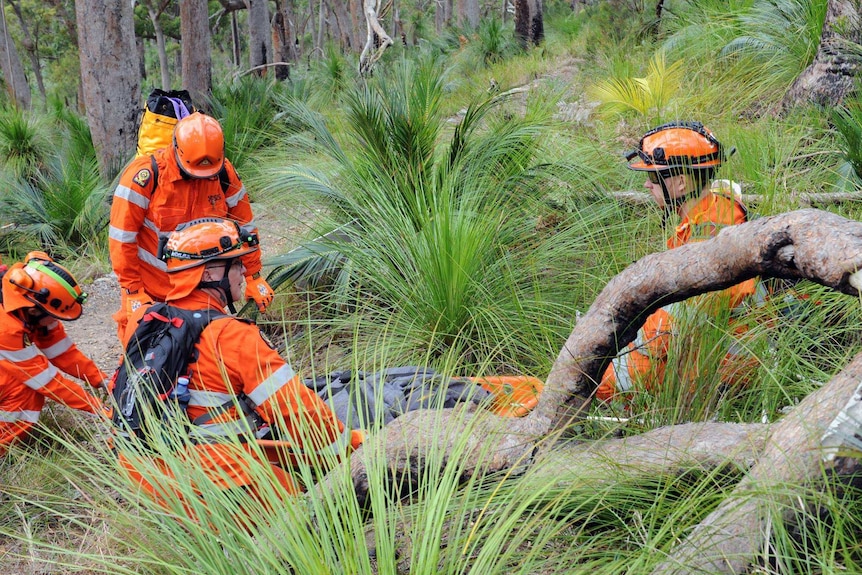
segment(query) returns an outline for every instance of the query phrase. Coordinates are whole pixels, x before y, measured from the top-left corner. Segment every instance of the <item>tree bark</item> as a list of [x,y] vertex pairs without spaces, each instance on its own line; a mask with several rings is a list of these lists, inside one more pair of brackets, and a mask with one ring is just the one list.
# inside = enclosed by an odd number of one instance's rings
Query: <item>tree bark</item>
[[[602,373],[612,358],[633,339],[647,316],[661,306],[707,292],[720,290],[755,276],[810,280],[859,298],[862,279],[862,223],[811,208],[770,217],[723,229],[715,238],[642,258],[611,280],[575,326],[548,375],[538,406],[525,418],[501,418],[465,405],[442,413],[424,410],[405,413],[370,440],[382,442],[393,483],[410,493],[428,472],[424,468],[430,445],[435,446],[436,465],[445,465],[456,447],[463,479],[478,473],[522,469],[536,459],[559,457],[560,447],[553,439],[583,419]],[[774,485],[813,480],[819,477],[821,456],[833,453],[836,433],[825,433],[840,424],[839,411],[862,415],[862,392],[857,388],[862,377],[862,353],[848,367],[769,429],[757,425],[729,426],[720,434],[708,423],[657,430],[638,438],[589,446],[616,459],[665,468],[680,460],[709,461],[710,453],[737,462],[756,463],[732,496],[670,554],[670,560],[658,567],[655,573],[738,573],[764,544],[764,524],[774,506],[785,503]],[[370,486],[362,447],[350,460],[352,479],[360,503],[366,503]],[[731,431],[741,439],[737,447],[720,443]],[[569,455],[569,460],[584,464],[586,454]],[[707,446],[697,441],[715,436]],[[833,451],[821,451],[821,441]]]
[[267,0],[247,0],[248,10],[249,44],[249,60],[250,68],[256,69],[255,74],[261,76],[265,74],[266,68],[256,68],[273,62],[273,52],[270,31],[270,21]]
[[453,5],[451,0],[436,0],[435,5],[435,28],[437,33],[441,32],[450,25],[452,17]]
[[76,0],[76,12],[83,95],[87,118],[98,157],[102,175],[110,181],[136,149],[137,121],[141,98],[131,3],[108,0]]
[[43,79],[39,57],[38,42],[38,38],[34,38],[30,32],[29,28],[20,8],[20,5],[12,0],[8,0],[14,11],[18,19],[22,31],[24,47],[28,54],[33,72],[43,104],[47,102],[47,97]]
[[145,4],[148,16],[153,26],[156,39],[158,57],[160,67],[161,89],[166,90],[171,90],[171,77],[167,54],[165,36],[159,20],[160,15],[166,6],[168,2],[162,2],[154,6],[151,1],[145,2]]
[[342,52],[350,52],[357,44],[352,44],[351,31],[352,27],[349,14],[345,3],[341,0],[325,0],[330,11],[334,15],[339,32],[339,41]]
[[[655,569],[652,575],[738,574],[747,573],[750,565],[767,543],[767,531],[764,527],[771,517],[781,517],[782,511],[794,507],[797,496],[783,487],[816,481],[823,473],[823,458],[822,439],[842,408],[859,396],[859,383],[862,379],[862,354],[858,354],[846,368],[825,386],[809,396],[790,413],[771,427],[764,452],[760,455],[759,462],[739,484],[728,499],[704,519],[672,553],[670,558]],[[858,433],[860,421],[856,419],[855,426]]]
[[8,94],[17,107],[28,111],[31,106],[31,91],[24,72],[16,46],[8,31],[5,12],[0,15],[0,65]]
[[472,30],[477,28],[479,24],[479,19],[480,13],[478,0],[458,0],[457,4],[458,22],[459,25],[465,26]]
[[385,32],[378,19],[378,12],[380,8],[379,0],[363,0],[364,11],[366,20],[367,30],[366,41],[359,59],[359,71],[362,76],[366,76],[370,75],[374,64],[382,55],[386,48],[393,44],[391,37]]
[[522,47],[526,47],[530,45],[538,45],[544,39],[543,15],[542,13],[543,9],[542,0],[515,0],[515,7],[514,24],[515,36]]
[[182,42],[181,57],[182,88],[188,90],[194,102],[199,104],[208,101],[212,91],[211,52],[211,40],[208,22],[208,11],[207,0],[180,0],[180,11],[181,41]]
[[862,44],[862,16],[859,3],[854,0],[829,0],[819,48],[814,61],[792,84],[782,103],[785,108],[807,102],[812,102],[827,107],[833,107],[839,104],[852,89],[860,68],[859,59],[848,48],[855,44]]
[[[278,61],[295,63],[297,60],[295,31],[293,21],[293,13],[291,1],[286,0],[278,0],[276,3],[276,12],[273,22],[273,47],[275,56]],[[285,80],[290,78],[290,66],[277,66],[275,72],[277,80]]]

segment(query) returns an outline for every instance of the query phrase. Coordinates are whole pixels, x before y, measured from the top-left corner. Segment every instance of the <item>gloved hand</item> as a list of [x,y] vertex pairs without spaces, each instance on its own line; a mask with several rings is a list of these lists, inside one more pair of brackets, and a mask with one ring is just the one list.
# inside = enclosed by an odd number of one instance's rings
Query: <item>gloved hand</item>
[[246,277],[246,282],[245,297],[248,299],[253,299],[261,313],[265,312],[268,305],[273,301],[274,293],[272,289],[263,277],[258,273],[251,276]]
[[137,309],[143,305],[148,305],[152,303],[152,299],[144,290],[140,289],[134,292],[128,293],[124,290],[122,290],[121,297],[121,302],[122,308],[125,312],[128,319]]

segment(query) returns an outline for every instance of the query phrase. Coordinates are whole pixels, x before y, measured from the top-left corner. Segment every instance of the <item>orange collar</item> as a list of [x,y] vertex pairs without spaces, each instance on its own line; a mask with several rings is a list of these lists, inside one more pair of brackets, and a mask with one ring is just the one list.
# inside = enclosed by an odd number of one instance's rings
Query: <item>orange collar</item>
[[675,248],[694,240],[702,240],[713,236],[720,227],[742,223],[746,221],[745,210],[736,200],[727,196],[710,192],[689,210],[686,216],[675,230],[674,234],[667,242],[668,248]]

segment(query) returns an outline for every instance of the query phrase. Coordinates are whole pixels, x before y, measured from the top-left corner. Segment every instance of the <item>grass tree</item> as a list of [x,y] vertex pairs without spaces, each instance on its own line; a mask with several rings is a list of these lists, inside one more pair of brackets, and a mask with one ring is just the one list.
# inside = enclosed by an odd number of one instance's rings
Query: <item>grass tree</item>
[[308,286],[329,279],[329,302],[341,311],[331,321],[395,331],[413,344],[414,354],[451,355],[475,369],[484,361],[513,370],[544,368],[581,293],[571,289],[580,274],[588,274],[593,261],[576,261],[604,218],[614,228],[613,206],[572,217],[572,225],[553,235],[536,230],[536,219],[545,196],[539,183],[558,172],[538,160],[551,108],[538,97],[520,113],[507,106],[512,94],[498,94],[475,101],[458,118],[447,118],[440,112],[446,93],[445,74],[434,60],[404,61],[391,72],[345,95],[347,108],[343,122],[344,138],[337,138],[322,117],[295,100],[284,101],[286,115],[303,128],[294,141],[326,156],[328,169],[314,169],[300,163],[280,170],[270,187],[305,193],[305,200],[294,194],[292,202],[312,201],[327,205],[329,218],[309,235],[318,237],[273,262],[283,266],[272,275],[274,285],[289,279]]
[[0,114],[0,158],[2,165],[0,176],[4,183],[3,190],[0,194],[0,220],[15,224],[17,232],[11,249],[18,250],[39,247],[61,256],[81,248],[95,245],[107,221],[107,210],[105,201],[110,186],[100,178],[98,164],[87,124],[81,118],[61,109],[55,110],[53,120],[36,121],[19,111],[12,109]]

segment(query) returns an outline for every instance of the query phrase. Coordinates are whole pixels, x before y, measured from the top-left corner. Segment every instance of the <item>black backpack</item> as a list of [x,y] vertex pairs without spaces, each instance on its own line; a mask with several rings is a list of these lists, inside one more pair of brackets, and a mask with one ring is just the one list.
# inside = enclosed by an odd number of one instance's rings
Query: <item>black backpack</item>
[[185,407],[175,393],[178,378],[187,376],[188,365],[194,361],[195,347],[204,328],[213,320],[229,316],[209,310],[190,311],[163,303],[159,303],[150,307],[139,323],[126,348],[122,363],[113,374],[111,392],[114,403],[112,421],[121,437],[136,436],[146,443],[147,437],[162,432],[166,420],[179,416],[181,421],[186,422]]

